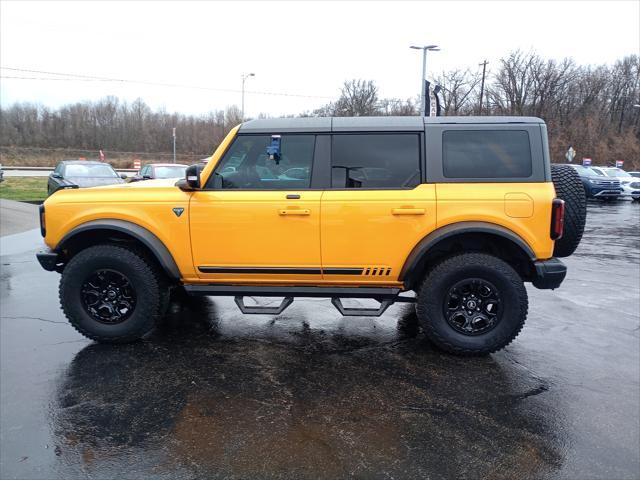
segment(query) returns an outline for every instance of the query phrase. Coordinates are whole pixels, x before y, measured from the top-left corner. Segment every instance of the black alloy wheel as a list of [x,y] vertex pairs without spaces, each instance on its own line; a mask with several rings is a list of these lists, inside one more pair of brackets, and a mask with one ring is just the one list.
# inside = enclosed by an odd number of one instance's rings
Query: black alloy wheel
[[480,278],[470,278],[458,282],[450,288],[444,300],[444,314],[449,325],[455,330],[465,335],[476,335],[484,333],[495,327],[500,322],[500,307],[501,299],[498,290],[492,283]]
[[104,269],[95,271],[84,282],[81,287],[81,296],[84,309],[93,319],[101,323],[113,325],[123,322],[130,317],[136,306],[136,293],[129,279],[123,274],[114,270]]

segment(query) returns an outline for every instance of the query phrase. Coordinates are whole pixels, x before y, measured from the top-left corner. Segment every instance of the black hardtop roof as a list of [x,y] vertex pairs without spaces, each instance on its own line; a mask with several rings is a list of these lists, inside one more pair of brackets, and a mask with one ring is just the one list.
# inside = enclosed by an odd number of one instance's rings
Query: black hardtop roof
[[433,124],[544,124],[542,119],[535,117],[513,116],[460,116],[438,117],[400,116],[386,116],[382,117],[315,117],[281,118],[258,119],[245,122],[240,127],[240,133],[300,132],[380,131],[422,131],[426,125]]

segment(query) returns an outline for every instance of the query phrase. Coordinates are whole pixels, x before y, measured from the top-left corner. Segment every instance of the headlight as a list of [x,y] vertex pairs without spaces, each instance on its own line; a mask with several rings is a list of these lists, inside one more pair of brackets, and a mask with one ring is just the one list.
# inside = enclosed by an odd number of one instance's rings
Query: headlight
[[621,185],[627,185],[631,183],[630,181],[624,180],[622,182],[621,180]]
[[589,183],[590,183],[594,184],[598,182],[597,180],[592,179],[588,179]]

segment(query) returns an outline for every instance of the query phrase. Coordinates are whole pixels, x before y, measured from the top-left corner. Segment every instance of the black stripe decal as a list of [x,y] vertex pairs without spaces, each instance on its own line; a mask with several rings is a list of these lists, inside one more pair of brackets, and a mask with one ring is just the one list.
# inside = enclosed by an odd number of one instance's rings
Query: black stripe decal
[[322,270],[324,274],[333,275],[362,275],[364,268],[326,268]]
[[245,274],[306,274],[319,275],[322,273],[320,268],[309,268],[267,267],[224,267],[202,266],[197,268],[203,273],[222,273]]
[[203,273],[221,273],[244,274],[306,274],[319,275],[323,273],[329,275],[363,275],[364,268],[327,268],[322,270],[318,268],[305,268],[273,267],[227,267],[205,266],[199,266],[199,271]]

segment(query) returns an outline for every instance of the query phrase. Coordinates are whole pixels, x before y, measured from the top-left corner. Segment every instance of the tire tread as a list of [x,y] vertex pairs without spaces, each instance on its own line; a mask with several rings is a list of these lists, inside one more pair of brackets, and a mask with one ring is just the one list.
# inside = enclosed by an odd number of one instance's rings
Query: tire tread
[[[428,338],[437,346],[443,350],[461,356],[475,356],[493,353],[505,347],[515,339],[523,328],[528,312],[528,298],[522,279],[512,267],[502,260],[492,255],[481,253],[461,253],[444,259],[428,271],[422,284],[418,291],[417,313],[422,327]],[[452,270],[464,267],[471,264],[481,266],[497,271],[504,276],[515,286],[519,296],[518,305],[519,309],[518,322],[515,328],[494,340],[490,348],[481,350],[466,348],[453,344],[440,334],[428,319],[427,311],[438,308],[442,299],[434,298],[429,295],[429,285],[438,281]]]
[[[59,298],[62,309],[72,327],[82,335],[98,342],[113,343],[125,343],[140,339],[150,334],[155,328],[163,312],[162,294],[165,282],[158,267],[146,257],[143,252],[131,248],[110,244],[101,244],[88,247],[75,255],[64,269],[59,286]],[[143,276],[149,283],[142,288],[145,296],[151,296],[151,310],[144,315],[145,321],[133,332],[118,336],[108,336],[100,335],[90,331],[83,327],[76,317],[76,313],[69,306],[65,300],[67,293],[67,283],[65,279],[74,275],[76,269],[81,263],[107,256],[120,259],[138,269],[144,270]]]
[[586,221],[586,194],[581,180],[578,174],[572,167],[565,165],[551,165],[552,180],[555,188],[557,197],[565,201],[565,217],[564,236],[555,242],[554,251],[554,256],[559,257],[567,257],[573,254],[577,248],[582,238]]

